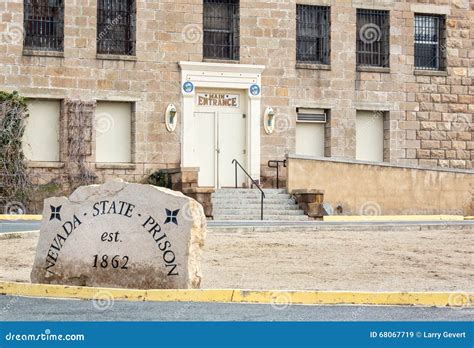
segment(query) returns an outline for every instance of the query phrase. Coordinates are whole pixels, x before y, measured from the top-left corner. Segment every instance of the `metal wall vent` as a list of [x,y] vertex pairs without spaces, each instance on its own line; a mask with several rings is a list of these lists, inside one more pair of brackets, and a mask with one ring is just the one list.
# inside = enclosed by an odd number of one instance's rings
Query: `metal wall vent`
[[325,123],[327,120],[327,116],[324,110],[316,109],[307,109],[297,108],[297,121],[300,122],[306,122]]

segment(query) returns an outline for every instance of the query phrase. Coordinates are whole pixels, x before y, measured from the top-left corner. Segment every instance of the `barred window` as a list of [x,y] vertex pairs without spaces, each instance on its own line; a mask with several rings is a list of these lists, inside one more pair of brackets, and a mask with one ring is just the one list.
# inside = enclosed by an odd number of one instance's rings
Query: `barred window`
[[308,63],[329,64],[330,50],[330,7],[303,5],[297,5],[297,16],[296,20],[297,24],[297,37],[296,56],[297,62],[304,63]]
[[357,66],[389,67],[389,37],[390,33],[389,16],[389,11],[361,9],[357,9]]
[[443,54],[444,40],[444,19],[442,16],[428,15],[421,15],[415,14],[415,35],[414,39],[415,43],[415,68],[425,70],[440,70],[444,68]]
[[135,0],[98,0],[97,19],[97,52],[103,54],[135,55],[135,39],[136,17]]
[[239,60],[239,0],[204,0],[203,15],[203,30],[204,34],[203,43],[203,54],[204,58],[217,59]]
[[28,49],[51,51],[62,51],[64,39],[64,4],[63,0],[24,0],[24,47]]

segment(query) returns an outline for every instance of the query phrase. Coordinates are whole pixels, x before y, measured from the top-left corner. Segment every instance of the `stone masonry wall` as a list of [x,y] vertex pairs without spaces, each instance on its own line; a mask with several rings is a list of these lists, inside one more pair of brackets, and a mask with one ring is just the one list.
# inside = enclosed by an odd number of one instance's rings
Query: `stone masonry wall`
[[[265,186],[275,185],[275,170],[267,168],[267,160],[283,159],[287,153],[295,153],[296,107],[316,107],[328,110],[326,155],[334,157],[355,158],[355,124],[356,110],[386,111],[385,160],[393,163],[473,169],[474,163],[473,119],[474,105],[474,3],[468,0],[406,1],[382,0],[365,1],[359,0],[278,0],[260,1],[240,0],[240,63],[266,65],[262,80],[262,113],[268,105],[276,111],[276,130],[268,136],[261,126],[262,166],[262,179]],[[64,58],[22,54],[23,1],[18,0],[0,2],[0,87],[5,90],[17,90],[26,97],[82,100],[86,102],[109,100],[134,102],[133,166],[96,166],[94,148],[87,160],[100,182],[111,176],[137,182],[153,170],[180,167],[180,151],[181,123],[173,134],[166,131],[164,113],[168,103],[176,104],[180,121],[180,73],[177,61],[202,61],[202,0],[183,0],[137,1],[136,58],[104,59],[96,55],[96,0],[65,0],[65,27]],[[331,66],[296,66],[296,3],[331,6]],[[383,71],[356,71],[356,11],[357,7],[390,10],[390,68]],[[447,18],[446,73],[414,72],[413,25],[415,12],[442,13]],[[31,164],[39,182],[45,184],[61,180],[65,173],[61,164]]]

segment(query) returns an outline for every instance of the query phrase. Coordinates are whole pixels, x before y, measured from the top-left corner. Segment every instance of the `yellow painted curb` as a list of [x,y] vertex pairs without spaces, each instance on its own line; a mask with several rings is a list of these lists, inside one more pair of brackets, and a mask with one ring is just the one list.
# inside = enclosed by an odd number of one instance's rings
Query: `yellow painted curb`
[[30,220],[41,221],[42,219],[42,215],[36,215],[24,214],[20,215],[8,214],[0,214],[0,220]]
[[432,221],[464,221],[464,216],[460,215],[395,215],[363,216],[348,216],[340,215],[338,216],[324,216],[323,220],[327,222],[346,222],[369,221]]
[[474,216],[467,216],[463,218],[465,219],[463,220],[474,220]]
[[474,292],[360,292],[338,291],[268,291],[264,290],[200,289],[166,290],[148,290],[86,287],[8,282],[0,282],[0,294],[16,296],[60,298],[83,299],[87,300],[94,299],[164,302],[214,302],[271,304],[282,307],[292,304],[314,305],[333,304],[382,305],[410,305],[433,306],[474,307]]

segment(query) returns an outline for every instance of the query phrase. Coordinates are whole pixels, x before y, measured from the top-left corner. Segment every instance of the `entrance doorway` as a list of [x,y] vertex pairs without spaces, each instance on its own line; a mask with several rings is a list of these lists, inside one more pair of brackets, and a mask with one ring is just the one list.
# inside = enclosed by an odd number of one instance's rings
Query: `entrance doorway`
[[[246,147],[247,141],[246,135],[247,123],[245,112],[245,103],[240,92],[205,91],[196,93],[197,98],[195,111],[193,115],[196,163],[200,169],[198,183],[200,187],[235,187],[235,172],[232,162],[235,158],[243,167],[247,169],[247,151]],[[237,173],[237,187],[245,186],[246,178],[240,168]]]

